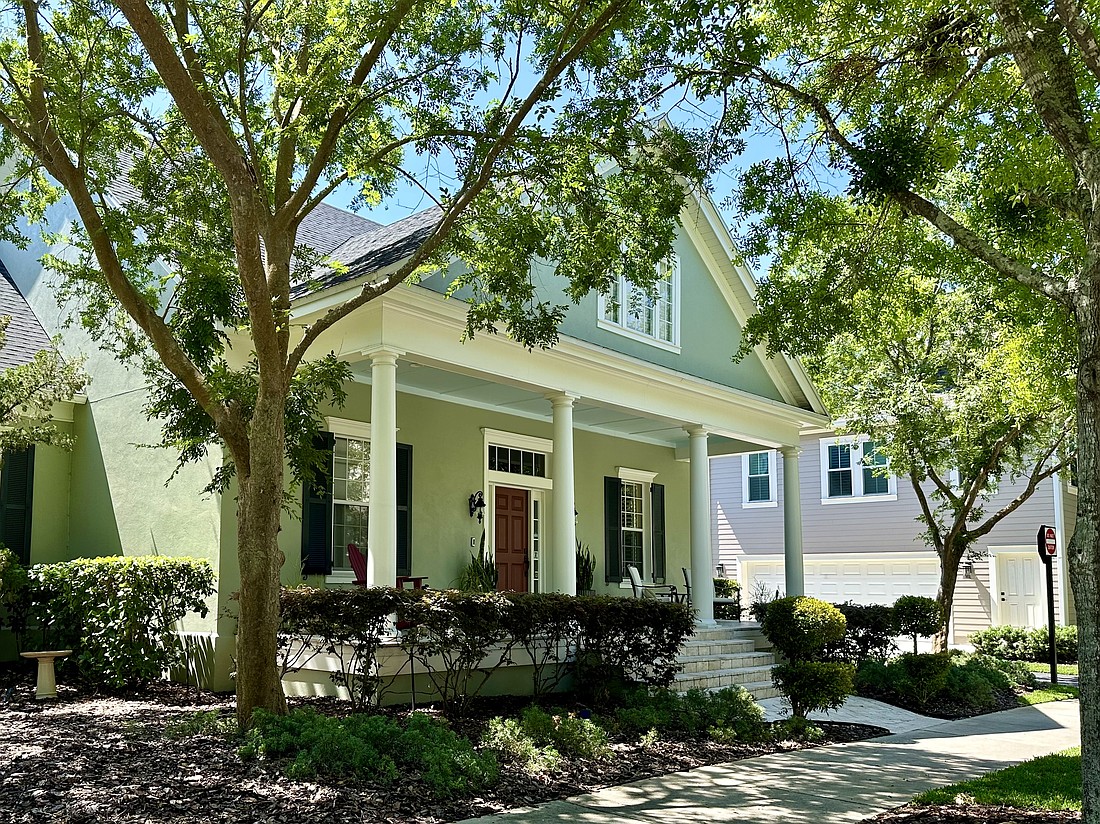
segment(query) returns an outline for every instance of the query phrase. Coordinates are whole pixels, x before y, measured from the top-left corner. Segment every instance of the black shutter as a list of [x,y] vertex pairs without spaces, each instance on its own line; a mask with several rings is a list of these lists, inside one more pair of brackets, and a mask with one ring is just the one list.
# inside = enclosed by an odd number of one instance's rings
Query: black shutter
[[661,484],[651,484],[651,494],[652,512],[651,516],[652,530],[653,564],[653,580],[657,583],[665,583],[666,573],[665,507],[665,487]]
[[303,575],[314,574],[331,574],[332,567],[332,454],[335,438],[331,432],[321,432],[314,436],[313,448],[323,451],[325,455],[313,478],[306,481],[303,485],[302,536],[301,562]]
[[620,583],[623,579],[623,568],[621,538],[621,513],[622,481],[616,477],[605,477],[605,582],[612,583]]
[[398,443],[397,448],[397,534],[396,563],[398,576],[412,576],[411,549],[412,445]]
[[0,542],[17,556],[23,565],[30,565],[30,552],[34,451],[34,446],[27,449],[6,454],[0,474]]

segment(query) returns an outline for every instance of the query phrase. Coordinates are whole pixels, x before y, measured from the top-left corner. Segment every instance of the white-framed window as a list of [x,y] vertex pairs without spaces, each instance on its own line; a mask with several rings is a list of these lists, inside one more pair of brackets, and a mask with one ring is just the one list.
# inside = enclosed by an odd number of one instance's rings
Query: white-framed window
[[646,566],[644,562],[645,548],[645,504],[644,485],[639,482],[623,480],[621,487],[621,507],[620,512],[622,556],[624,565],[634,565],[643,576]]
[[365,550],[367,546],[370,492],[370,449],[368,440],[336,434],[333,446],[332,480],[333,484],[332,528],[333,544],[333,569],[350,570],[351,566],[347,551],[347,544],[353,543]]
[[600,296],[598,326],[617,333],[674,351],[679,351],[679,290],[680,272],[679,257],[674,253],[658,265],[658,279],[652,292],[640,288],[623,276],[613,283],[610,294]]
[[822,504],[860,501],[897,500],[897,477],[885,471],[889,464],[887,456],[865,435],[822,438],[820,444]]
[[777,505],[776,486],[776,450],[766,450],[742,455],[742,495],[744,508],[763,507],[773,507]]

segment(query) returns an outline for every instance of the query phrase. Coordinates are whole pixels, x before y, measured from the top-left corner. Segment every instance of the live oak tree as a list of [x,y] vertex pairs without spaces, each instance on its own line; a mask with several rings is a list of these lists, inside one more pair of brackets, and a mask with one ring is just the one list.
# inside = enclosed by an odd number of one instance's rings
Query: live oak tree
[[[220,484],[236,479],[240,583],[237,659],[238,718],[246,726],[255,707],[286,711],[274,658],[281,556],[276,542],[287,466],[298,480],[316,457],[309,446],[320,404],[340,401],[347,368],[333,354],[317,355],[310,349],[323,332],[398,284],[459,259],[465,264],[455,286],[472,295],[468,332],[506,332],[528,347],[551,345],[565,308],[540,299],[530,272],[533,258],[553,261],[572,301],[624,274],[646,287],[671,243],[685,186],[700,182],[694,141],[670,128],[645,124],[674,35],[667,23],[674,4],[612,0],[557,2],[513,0],[247,0],[228,4],[197,0],[92,2],[20,0],[3,13],[0,43],[0,124],[11,187],[4,194],[6,213],[35,212],[59,189],[72,201],[81,224],[68,241],[81,253],[49,260],[83,305],[83,323],[107,346],[142,363],[150,378],[149,412],[165,421],[164,438],[187,460],[203,457],[214,443],[224,448]],[[302,222],[326,196],[353,186],[361,203],[373,206],[395,196],[401,183],[418,189],[440,209],[429,234],[396,269],[365,282],[355,296],[303,327],[292,316],[292,289],[309,290],[333,265],[297,238]]]
[[[907,0],[750,3],[737,9],[751,30],[729,26],[726,16],[713,21],[693,58],[681,61],[683,78],[691,78],[700,93],[739,98],[775,140],[779,156],[756,164],[747,176],[739,203],[760,216],[744,238],[750,254],[771,247],[782,262],[785,240],[812,231],[851,236],[852,249],[797,292],[816,301],[817,323],[824,328],[840,318],[857,283],[870,285],[882,274],[857,259],[893,228],[919,222],[935,230],[945,251],[974,265],[973,275],[987,282],[1022,286],[1049,302],[1073,335],[1077,438],[1078,518],[1067,554],[1080,631],[1084,816],[1091,823],[1100,817],[1100,677],[1100,230],[1100,128],[1097,124],[1100,53],[1095,7],[1075,0],[1036,3],[990,0],[962,4],[937,0]],[[861,209],[837,223],[831,205],[847,195]]]
[[[936,248],[924,250],[919,235],[903,231],[906,241],[893,257],[882,241],[871,265],[883,272],[884,257],[892,258],[893,269],[872,288],[863,288],[852,295],[846,326],[818,350],[805,352],[805,360],[839,432],[867,433],[870,439],[852,458],[854,471],[889,472],[910,485],[919,504],[925,541],[938,554],[940,570],[937,598],[944,621],[934,638],[935,649],[945,650],[950,640],[947,633],[961,562],[976,551],[975,544],[1022,504],[1073,455],[1073,381],[1064,365],[1072,354],[1067,337],[1046,308],[1029,294],[997,294],[979,284],[964,286],[944,276],[951,271],[951,260],[936,260]],[[772,271],[770,287],[782,291],[789,279],[806,278],[830,241],[820,237],[806,249],[805,266]],[[812,307],[795,316],[769,306],[765,312],[772,324],[805,323]],[[1014,495],[993,497],[1011,483]],[[914,270],[913,262],[932,271]]]

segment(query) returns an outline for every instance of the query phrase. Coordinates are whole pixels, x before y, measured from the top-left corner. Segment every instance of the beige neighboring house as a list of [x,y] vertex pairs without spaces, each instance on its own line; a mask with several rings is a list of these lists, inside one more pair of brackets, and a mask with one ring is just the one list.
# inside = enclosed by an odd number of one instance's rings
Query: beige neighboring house
[[[803,545],[805,593],[832,602],[891,604],[903,594],[936,596],[940,561],[923,539],[919,503],[908,479],[890,475],[882,478],[861,463],[868,437],[817,429],[803,431],[798,465]],[[1036,550],[1036,535],[1041,524],[1057,528],[1059,550],[1055,565],[1055,617],[1058,624],[1076,623],[1071,591],[1064,586],[1066,565],[1063,551],[1074,529],[1077,488],[1061,473],[1043,482],[1032,496],[974,547],[982,557],[962,562],[950,632],[954,643],[966,643],[971,632],[993,625],[1044,626],[1047,621],[1045,573]],[[788,592],[784,569],[785,462],[779,450],[765,450],[711,459],[712,543],[716,564],[721,564],[750,590],[758,582],[770,591]],[[986,509],[1004,505],[1021,490],[1023,484],[1006,481]]]

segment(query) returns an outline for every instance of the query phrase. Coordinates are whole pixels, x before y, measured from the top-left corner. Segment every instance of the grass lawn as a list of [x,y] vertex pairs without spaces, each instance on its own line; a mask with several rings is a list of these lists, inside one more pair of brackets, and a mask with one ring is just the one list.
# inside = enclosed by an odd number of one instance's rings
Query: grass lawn
[[1020,704],[1030,705],[1062,700],[1079,698],[1079,691],[1077,687],[1060,684],[1042,684],[1034,690],[1019,695]]
[[[1069,675],[1078,676],[1078,664],[1057,664],[1057,672],[1062,675]],[[1049,673],[1049,663],[1024,662],[1030,671],[1038,673]]]
[[1040,757],[976,779],[923,793],[914,798],[915,804],[954,804],[959,795],[966,796],[966,803],[996,806],[1006,806],[1023,809],[1058,810],[1081,810],[1082,790],[1080,748],[1073,748],[1062,752]]

